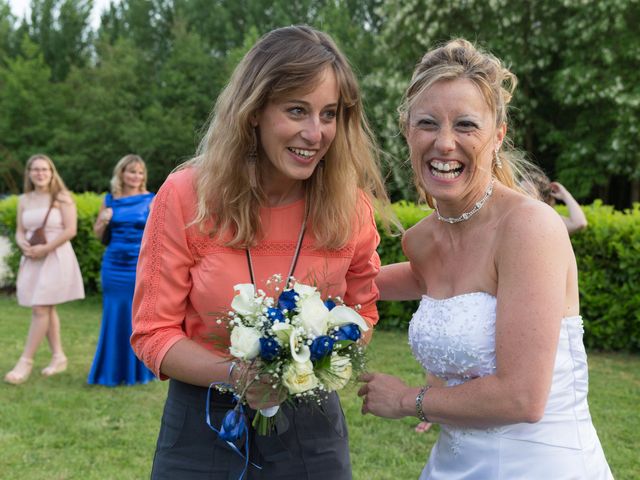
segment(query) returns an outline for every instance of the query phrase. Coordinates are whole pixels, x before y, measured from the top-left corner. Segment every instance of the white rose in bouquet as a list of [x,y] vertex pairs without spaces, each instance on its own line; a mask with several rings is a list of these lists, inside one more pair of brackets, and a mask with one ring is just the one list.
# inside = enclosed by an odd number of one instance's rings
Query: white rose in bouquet
[[328,324],[333,327],[337,327],[351,323],[355,324],[360,328],[363,333],[369,330],[367,323],[361,315],[351,308],[340,305],[333,308],[329,313]]
[[317,292],[317,291],[316,287],[311,286],[300,283],[295,283],[293,290],[297,293],[300,298],[305,298],[312,295]]
[[293,332],[293,327],[290,323],[280,322],[275,322],[271,328],[276,337],[281,345],[289,343]]
[[319,293],[316,293],[300,298],[297,303],[298,309],[298,317],[301,325],[306,331],[314,336],[324,335],[327,330],[329,318],[329,311],[322,300]]
[[350,359],[347,357],[339,355],[332,355],[330,361],[330,365],[328,369],[323,369],[318,372],[318,376],[328,391],[336,391],[342,389],[349,381],[352,375],[352,365]]
[[299,328],[298,331],[294,330],[289,338],[291,355],[296,363],[304,363],[310,360],[310,348],[306,345],[303,337],[299,335]]
[[255,288],[253,284],[238,284],[234,286],[234,290],[236,293],[232,301],[231,306],[234,311],[240,314],[249,316],[254,315],[258,315],[262,312],[263,306],[262,304],[263,296],[256,297],[255,292]]
[[260,332],[253,328],[237,325],[232,329],[230,336],[230,352],[234,357],[246,360],[250,360],[256,357],[260,351],[260,341],[261,336]]
[[282,375],[282,383],[288,390],[292,394],[302,393],[312,389],[318,386],[318,380],[314,373],[313,366],[310,360],[303,363],[293,361],[286,366]]

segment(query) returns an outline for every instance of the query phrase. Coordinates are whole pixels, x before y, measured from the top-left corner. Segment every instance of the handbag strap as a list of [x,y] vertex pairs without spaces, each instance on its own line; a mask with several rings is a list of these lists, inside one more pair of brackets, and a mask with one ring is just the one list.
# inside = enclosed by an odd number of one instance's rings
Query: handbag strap
[[50,213],[53,207],[53,198],[52,200],[45,216],[41,227],[39,228],[44,228],[46,224]]

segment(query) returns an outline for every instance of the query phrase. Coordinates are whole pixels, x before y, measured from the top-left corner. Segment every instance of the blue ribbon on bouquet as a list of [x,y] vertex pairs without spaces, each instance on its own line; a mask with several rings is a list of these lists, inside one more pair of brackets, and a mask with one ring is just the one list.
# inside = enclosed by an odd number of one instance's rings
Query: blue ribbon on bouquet
[[[214,382],[209,385],[207,393],[206,408],[206,422],[210,429],[214,431],[221,440],[225,441],[227,445],[246,462],[238,480],[242,480],[247,470],[249,461],[249,435],[246,416],[242,404],[238,404],[238,408],[234,408],[226,412],[219,430],[212,425],[210,415],[210,400],[212,388],[216,385],[228,385],[223,382]],[[241,452],[233,442],[241,438],[245,433],[245,445],[246,455]],[[237,404],[240,398],[235,394],[232,395]],[[251,462],[254,467],[262,470],[262,467],[252,462]]]

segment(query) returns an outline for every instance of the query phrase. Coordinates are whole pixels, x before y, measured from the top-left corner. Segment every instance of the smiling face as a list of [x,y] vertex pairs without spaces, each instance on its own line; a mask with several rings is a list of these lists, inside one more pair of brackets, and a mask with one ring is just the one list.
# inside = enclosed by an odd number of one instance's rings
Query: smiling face
[[335,137],[339,96],[339,91],[336,76],[331,68],[326,68],[314,89],[309,92],[294,92],[286,98],[269,101],[257,115],[255,125],[258,131],[260,146],[259,152],[262,160],[268,160],[270,165],[263,169],[263,188],[268,193],[287,191],[312,175],[319,162],[325,155]]
[[29,178],[33,185],[35,190],[42,191],[48,190],[53,176],[53,173],[50,165],[45,159],[37,158],[30,163],[29,170]]
[[420,95],[412,105],[409,113],[407,139],[410,149],[413,168],[423,188],[437,200],[440,208],[450,202],[473,203],[483,194],[491,177],[491,169],[494,152],[501,144],[507,127],[496,128],[494,113],[489,107],[478,87],[470,80],[463,78],[453,80],[442,80],[435,83]]
[[145,178],[145,168],[141,163],[137,162],[132,162],[127,165],[121,175],[123,189],[136,192],[141,191]]

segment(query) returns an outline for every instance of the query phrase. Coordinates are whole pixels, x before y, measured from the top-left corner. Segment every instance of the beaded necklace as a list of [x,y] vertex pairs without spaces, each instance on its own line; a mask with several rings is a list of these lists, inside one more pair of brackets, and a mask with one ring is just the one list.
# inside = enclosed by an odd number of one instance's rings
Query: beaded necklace
[[473,208],[467,212],[462,213],[459,217],[445,217],[441,215],[438,208],[436,204],[435,209],[438,220],[451,224],[454,224],[468,220],[470,218],[482,208],[490,196],[492,195],[493,191],[494,180],[492,179],[482,198],[477,202],[475,204]]

